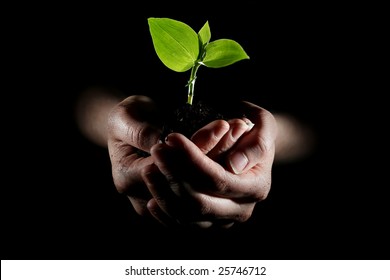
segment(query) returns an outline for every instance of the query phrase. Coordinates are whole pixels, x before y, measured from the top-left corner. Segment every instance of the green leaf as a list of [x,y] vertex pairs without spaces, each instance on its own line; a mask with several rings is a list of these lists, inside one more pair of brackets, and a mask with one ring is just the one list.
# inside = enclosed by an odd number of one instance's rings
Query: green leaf
[[236,41],[228,39],[221,39],[209,43],[206,47],[206,53],[205,57],[202,62],[205,66],[212,68],[219,68],[227,66],[244,59],[249,59],[249,57],[241,46]]
[[209,43],[209,42],[211,38],[211,34],[209,24],[207,20],[206,22],[199,32],[199,36],[202,46]]
[[191,27],[184,23],[179,21],[167,18],[148,18],[148,22],[151,35],[155,50],[162,63],[172,70],[179,72],[184,72],[191,69],[198,57],[199,53],[199,48],[198,35]]

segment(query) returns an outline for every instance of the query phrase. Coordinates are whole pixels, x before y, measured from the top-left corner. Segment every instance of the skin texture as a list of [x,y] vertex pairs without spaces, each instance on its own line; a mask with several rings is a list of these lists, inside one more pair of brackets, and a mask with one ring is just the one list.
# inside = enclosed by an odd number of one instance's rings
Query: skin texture
[[[189,139],[178,133],[170,133],[163,143],[159,143],[160,131],[154,113],[155,105],[152,100],[144,96],[130,96],[121,102],[110,112],[108,124],[108,148],[112,165],[112,171],[115,185],[119,191],[126,194],[137,212],[141,215],[151,215],[159,221],[167,225],[180,224],[207,227],[215,225],[229,226],[236,222],[244,222],[250,217],[256,203],[266,198],[271,184],[271,168],[274,156],[276,133],[276,123],[273,117],[268,111],[248,102],[243,102],[243,108],[253,123],[248,120],[234,119],[229,121],[217,120],[200,129]],[[149,157],[144,158],[137,155],[136,148],[150,153]]]
[[[80,107],[94,113],[101,112],[100,117],[106,118],[106,123],[102,122],[101,127],[85,135],[95,143],[107,147],[112,165],[113,180],[118,192],[125,194],[129,199],[136,212],[140,215],[152,218],[170,227],[181,226],[193,226],[202,228],[217,227],[231,227],[235,222],[242,223],[250,218],[257,203],[267,198],[271,185],[271,174],[275,156],[278,128],[275,116],[265,109],[252,103],[243,101],[237,109],[247,117],[241,119],[219,120],[211,122],[194,133],[190,139],[179,133],[170,133],[162,143],[160,139],[162,123],[157,106],[148,96],[132,95],[117,102],[118,96],[109,102],[100,96],[98,105],[87,98],[82,101],[96,110],[88,110],[88,106]],[[85,124],[99,118],[78,118],[81,127],[100,127]],[[149,154],[145,157],[136,152],[141,149]]]

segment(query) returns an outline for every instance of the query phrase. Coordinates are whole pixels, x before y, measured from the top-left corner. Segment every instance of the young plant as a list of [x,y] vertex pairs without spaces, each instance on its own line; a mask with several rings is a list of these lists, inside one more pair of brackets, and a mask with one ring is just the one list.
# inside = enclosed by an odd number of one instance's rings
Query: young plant
[[236,41],[228,39],[221,39],[210,42],[211,34],[208,20],[197,34],[190,26],[182,22],[168,18],[148,18],[148,23],[154,47],[159,58],[165,66],[174,71],[179,72],[191,71],[189,80],[187,84],[188,90],[187,104],[192,105],[193,103],[195,82],[197,77],[197,71],[201,65],[211,68],[219,68],[227,66],[244,59],[249,59],[249,57],[241,46]]

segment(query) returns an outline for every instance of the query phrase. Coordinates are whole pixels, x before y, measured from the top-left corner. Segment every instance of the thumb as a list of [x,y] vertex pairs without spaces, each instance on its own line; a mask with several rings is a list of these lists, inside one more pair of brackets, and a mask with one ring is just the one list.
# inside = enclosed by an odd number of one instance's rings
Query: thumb
[[140,95],[134,95],[125,99],[116,106],[110,113],[108,123],[110,137],[114,140],[119,140],[123,141],[129,145],[145,151],[149,152],[151,147],[160,141],[161,129],[160,120],[156,106],[152,99],[148,97]]
[[227,156],[227,164],[231,171],[236,174],[240,174],[250,169],[259,163],[266,161],[273,160],[274,156],[276,135],[277,135],[277,127],[275,119],[271,113],[266,110],[256,106],[252,108],[257,112],[250,117],[254,125],[250,131],[242,136],[234,147]]

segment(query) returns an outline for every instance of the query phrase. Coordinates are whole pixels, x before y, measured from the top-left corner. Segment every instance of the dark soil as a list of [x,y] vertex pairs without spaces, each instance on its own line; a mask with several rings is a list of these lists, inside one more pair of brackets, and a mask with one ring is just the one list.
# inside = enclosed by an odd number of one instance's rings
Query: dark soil
[[[163,129],[161,137],[161,141],[165,142],[164,141],[165,139],[170,133],[177,132],[182,134],[189,138],[198,130],[202,127],[211,122],[218,119],[223,119],[227,120],[225,116],[209,104],[199,101],[191,105],[186,103],[182,106],[177,108],[168,114],[167,113],[166,118],[164,121]],[[142,156],[149,156],[149,153],[144,152],[139,150],[138,154]]]
[[220,119],[225,119],[224,115],[216,110],[208,104],[199,101],[191,105],[187,103],[173,111],[173,113],[168,116],[163,127],[163,132],[161,138],[162,142],[167,135],[173,132],[178,132],[184,135],[189,138],[199,129],[209,123],[215,120]]

